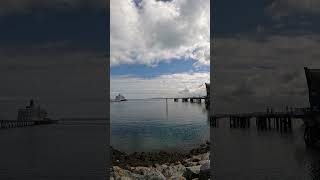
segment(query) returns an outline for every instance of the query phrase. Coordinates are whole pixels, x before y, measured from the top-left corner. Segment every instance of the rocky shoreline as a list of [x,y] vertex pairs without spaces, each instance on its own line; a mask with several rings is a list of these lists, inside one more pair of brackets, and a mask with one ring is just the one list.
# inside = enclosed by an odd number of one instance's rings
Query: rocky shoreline
[[210,179],[210,143],[208,142],[199,147],[191,150],[187,153],[182,153],[176,152],[170,153],[162,151],[154,153],[144,153],[146,152],[127,154],[117,150],[111,147],[112,159],[112,166],[110,170],[110,179],[120,180],[139,179],[161,180],[170,179],[188,179],[196,179],[205,180]]

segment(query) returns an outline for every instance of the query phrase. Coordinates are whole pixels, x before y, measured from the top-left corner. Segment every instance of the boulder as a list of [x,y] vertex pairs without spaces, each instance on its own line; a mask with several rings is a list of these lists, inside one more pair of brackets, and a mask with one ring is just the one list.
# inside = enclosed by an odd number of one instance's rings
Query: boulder
[[120,167],[116,166],[115,165],[112,169],[110,176],[110,180],[112,178],[115,180],[127,180],[138,179],[142,179],[143,177],[143,176],[136,174],[133,173],[127,170],[121,169]]
[[202,165],[201,165],[200,169],[199,180],[208,180],[210,177],[210,161],[207,162]]
[[171,177],[170,177],[166,180],[186,180],[186,178],[182,176],[173,176]]
[[197,155],[192,156],[192,159],[195,159],[201,161],[205,160],[209,160],[210,158],[210,152],[208,152],[203,154]]
[[181,164],[177,164],[179,165],[169,166],[166,168],[165,168],[161,171],[164,176],[167,177],[181,177],[184,173],[186,170],[186,168]]
[[209,161],[211,160],[204,160],[197,162],[200,164],[198,165],[203,165],[211,162]]
[[156,168],[150,167],[136,167],[131,171],[134,173],[141,175],[143,179],[150,180],[148,179],[153,180],[164,180],[166,179],[164,175]]
[[186,167],[186,170],[183,176],[187,179],[192,179],[197,178],[199,177],[200,169],[201,166],[200,165],[196,166]]

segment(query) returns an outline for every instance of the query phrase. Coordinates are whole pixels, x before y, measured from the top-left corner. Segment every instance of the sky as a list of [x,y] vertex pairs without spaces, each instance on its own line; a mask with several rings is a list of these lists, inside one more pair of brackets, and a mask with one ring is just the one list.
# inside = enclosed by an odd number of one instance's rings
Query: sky
[[123,94],[126,98],[131,99],[166,97],[199,96],[206,95],[205,88],[205,83],[210,83],[210,76],[209,72],[210,66],[210,0],[144,0],[111,0],[110,3],[110,69],[110,95],[112,99],[119,93]]
[[109,42],[108,30],[109,28],[109,17],[106,10],[108,7],[106,1],[102,0],[52,0],[48,1],[30,0],[6,0],[0,2],[0,80],[1,84],[0,91],[0,119],[16,119],[17,115],[17,109],[25,107],[28,103],[29,99],[33,98],[38,103],[48,111],[51,118],[72,117],[102,117],[106,116],[106,104],[108,97],[106,91],[107,77],[106,73]]
[[317,23],[320,16],[320,1],[314,0],[245,0],[241,1],[235,0],[225,0],[223,1],[215,1],[212,5],[212,22],[211,47],[212,65],[214,69],[213,85],[214,103],[214,110],[216,113],[265,111],[267,106],[272,107],[277,111],[285,110],[286,106],[299,107],[309,107],[307,86],[303,67],[316,68],[320,68],[320,54],[319,50],[320,44],[320,25]]

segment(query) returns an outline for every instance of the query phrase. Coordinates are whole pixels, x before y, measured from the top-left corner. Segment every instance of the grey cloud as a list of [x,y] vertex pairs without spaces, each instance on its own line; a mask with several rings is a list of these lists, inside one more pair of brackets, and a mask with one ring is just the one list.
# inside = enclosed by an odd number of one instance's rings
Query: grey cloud
[[0,3],[0,15],[5,15],[15,13],[28,13],[33,10],[31,9],[40,8],[55,8],[59,9],[78,8],[86,7],[87,8],[95,8],[99,9],[102,8],[106,8],[106,10],[109,6],[109,0],[52,0],[48,1],[38,0],[2,0]]
[[266,12],[270,13],[275,19],[280,19],[287,16],[294,15],[300,15],[315,14],[319,14],[320,12],[320,1],[316,0],[273,0],[273,1],[270,6],[266,7]]
[[267,106],[272,106],[279,110],[287,105],[298,107],[303,107],[308,106],[307,86],[303,67],[320,68],[319,53],[319,35],[313,35],[289,36],[279,36],[271,35],[267,36],[266,41],[257,41],[253,36],[231,37],[226,37],[216,38],[213,45],[214,49],[213,56],[214,60],[213,64],[214,68],[214,81],[215,112],[241,112],[264,111]]
[[[2,82],[0,90],[1,101],[0,108],[3,109],[1,116],[6,119],[10,119],[15,118],[17,108],[25,105],[30,98],[34,98],[47,108],[53,117],[65,117],[77,115],[80,116],[104,116],[103,111],[104,113],[108,97],[106,91],[107,76],[106,72],[108,59],[104,55],[104,51],[81,48],[76,48],[67,45],[56,48],[56,46],[39,45],[39,46],[12,48],[8,47],[0,52],[0,81]],[[20,48],[19,53],[13,53]],[[88,108],[90,106],[95,108]]]

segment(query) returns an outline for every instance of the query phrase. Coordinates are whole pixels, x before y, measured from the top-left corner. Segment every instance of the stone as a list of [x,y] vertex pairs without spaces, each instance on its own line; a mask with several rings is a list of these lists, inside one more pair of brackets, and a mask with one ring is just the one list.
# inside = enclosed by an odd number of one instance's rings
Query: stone
[[144,179],[151,180],[166,180],[165,176],[161,173],[158,171],[152,171],[148,172],[145,176],[144,174]]
[[186,170],[186,169],[183,165],[179,164],[178,165],[172,166],[170,166],[162,170],[162,174],[166,177],[179,177],[183,175]]
[[157,169],[152,167],[136,167],[133,171],[133,172],[142,176],[144,178],[142,179],[159,180],[164,180],[166,179],[164,175]]
[[143,179],[143,176],[136,174],[133,173],[127,170],[121,169],[120,167],[116,166],[114,166],[112,171],[111,172],[110,178],[111,177],[115,179],[113,180],[126,180],[139,179]]
[[198,162],[188,162],[184,164],[186,165],[184,166],[188,167],[200,165],[199,164]]
[[170,177],[166,180],[186,180],[186,178],[182,176],[173,176],[171,177]]
[[197,178],[199,177],[200,169],[201,166],[200,165],[196,166],[186,167],[186,170],[183,176],[187,179],[192,179]]
[[204,160],[197,162],[200,164],[198,165],[203,165],[211,162],[209,161],[211,160]]
[[200,169],[199,180],[208,180],[210,177],[210,161],[207,162],[202,165],[201,165]]
[[210,158],[210,152],[209,152],[202,154],[193,156],[192,159],[196,159],[200,161],[205,160],[209,160]]

